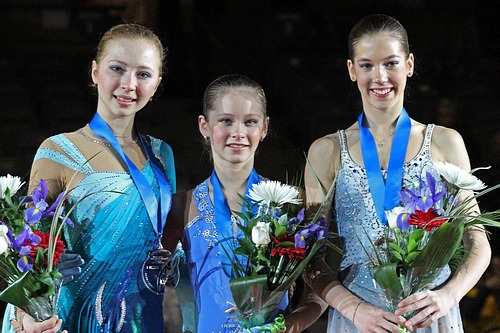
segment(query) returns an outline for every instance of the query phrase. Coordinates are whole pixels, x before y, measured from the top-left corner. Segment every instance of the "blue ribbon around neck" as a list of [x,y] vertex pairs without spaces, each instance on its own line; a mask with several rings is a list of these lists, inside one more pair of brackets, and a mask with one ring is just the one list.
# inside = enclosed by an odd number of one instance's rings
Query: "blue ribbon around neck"
[[364,112],[358,118],[358,123],[360,131],[360,136],[361,148],[369,186],[379,220],[384,226],[388,223],[385,211],[390,210],[399,205],[400,201],[399,194],[402,184],[403,169],[411,128],[411,121],[406,111],[403,107],[397,122],[392,145],[386,179],[384,180],[378,157],[375,141],[370,131],[363,124]]
[[[220,256],[222,265],[226,274],[231,278],[235,276],[231,266],[231,262],[229,258],[226,254],[226,250],[230,255],[233,248],[231,243],[235,237],[241,238],[242,234],[238,227],[238,235],[233,235],[231,219],[231,211],[226,199],[219,180],[214,169],[209,179],[213,188],[215,218],[218,235],[218,240],[219,246],[227,246],[224,244],[231,244],[224,249],[220,249]],[[260,177],[253,168],[248,178],[244,196],[247,198],[249,190],[252,188],[253,184],[259,183]],[[253,213],[256,213],[256,208]]]
[[168,213],[170,209],[172,196],[170,186],[167,179],[162,171],[152,160],[154,156],[150,150],[150,147],[145,143],[140,135],[136,132],[151,164],[157,180],[160,192],[160,203],[158,200],[152,188],[145,177],[142,173],[123,151],[118,141],[109,126],[100,116],[97,111],[89,125],[93,132],[110,143],[114,149],[126,164],[133,181],[137,188],[143,201],[152,225],[157,237],[155,246],[159,246],[161,237]]

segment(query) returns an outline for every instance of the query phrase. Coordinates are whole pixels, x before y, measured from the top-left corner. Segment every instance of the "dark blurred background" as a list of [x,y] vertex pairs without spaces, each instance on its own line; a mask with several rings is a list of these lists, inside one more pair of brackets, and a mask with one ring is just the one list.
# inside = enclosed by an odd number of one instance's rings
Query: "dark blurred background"
[[[358,89],[348,78],[346,67],[348,32],[359,19],[368,14],[383,13],[396,17],[407,30],[416,62],[416,74],[409,81],[410,91],[405,106],[412,117],[424,123],[432,122],[457,129],[465,139],[473,166],[493,165],[491,170],[476,173],[488,184],[500,183],[499,77],[500,73],[499,23],[500,5],[496,1],[368,0],[339,1],[335,0],[127,0],[3,0],[0,10],[0,176],[9,173],[27,178],[35,151],[43,139],[56,133],[74,131],[87,123],[95,112],[96,96],[89,87],[89,70],[100,35],[111,26],[124,21],[141,23],[153,29],[169,49],[167,64],[168,72],[163,79],[162,90],[138,116],[139,130],[165,140],[172,146],[176,159],[179,190],[190,189],[209,175],[211,165],[207,154],[203,152],[197,125],[204,88],[216,77],[229,73],[244,73],[259,82],[266,92],[273,134],[262,143],[256,163],[257,171],[270,178],[285,181],[301,171],[305,163],[305,153],[314,139],[354,123],[361,109]],[[491,195],[481,201],[482,209],[499,209],[498,195]]]

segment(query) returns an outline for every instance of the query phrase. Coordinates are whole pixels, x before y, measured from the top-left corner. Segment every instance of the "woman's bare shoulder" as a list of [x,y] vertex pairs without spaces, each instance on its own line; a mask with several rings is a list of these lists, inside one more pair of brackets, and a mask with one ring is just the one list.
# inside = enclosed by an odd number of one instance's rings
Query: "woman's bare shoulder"
[[318,156],[333,155],[335,151],[339,149],[339,135],[337,131],[336,133],[332,133],[324,136],[315,140],[311,145],[309,149],[309,154],[314,156]]

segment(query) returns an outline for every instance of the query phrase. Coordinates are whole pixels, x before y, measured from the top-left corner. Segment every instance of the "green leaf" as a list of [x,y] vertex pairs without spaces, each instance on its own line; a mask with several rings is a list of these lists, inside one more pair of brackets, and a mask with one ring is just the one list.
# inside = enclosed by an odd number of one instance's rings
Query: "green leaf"
[[410,254],[415,250],[417,249],[418,245],[418,244],[415,240],[410,237],[409,241],[408,242],[407,249],[407,253]]
[[409,266],[410,266],[414,265],[412,263],[415,258],[420,252],[421,251],[414,251],[410,253],[409,253],[407,257],[406,256],[406,261]]
[[35,259],[35,266],[40,267],[44,267],[46,259],[45,258],[45,250],[40,247],[38,247]]
[[389,242],[388,245],[398,253],[403,255],[407,253],[397,244],[392,242]]
[[295,245],[295,243],[290,241],[283,241],[274,245],[276,246],[274,247],[294,247]]
[[373,270],[374,274],[374,278],[377,283],[385,290],[386,294],[395,299],[398,298],[402,291],[402,288],[397,269],[397,263],[386,263],[386,264],[375,266]]
[[286,226],[288,223],[288,214],[284,213],[286,214],[281,215],[278,220],[279,225],[285,227],[285,231],[286,230]]
[[400,261],[404,260],[403,259],[402,255],[399,252],[395,251],[391,251],[392,255],[397,259]]
[[425,230],[423,229],[416,229],[412,231],[409,238],[409,241],[413,241],[417,243],[422,239],[425,233]]
[[445,223],[443,224],[436,229],[429,239],[426,245],[415,259],[412,265],[413,267],[417,267],[424,272],[432,272],[446,265],[455,253],[462,241],[464,230],[464,223],[460,221],[456,221]]
[[264,254],[265,253],[259,252],[257,256],[257,258],[264,262],[268,263],[269,265],[270,261]]
[[286,226],[284,226],[280,225],[278,221],[274,220],[275,230],[275,237],[278,238],[285,234],[286,234]]

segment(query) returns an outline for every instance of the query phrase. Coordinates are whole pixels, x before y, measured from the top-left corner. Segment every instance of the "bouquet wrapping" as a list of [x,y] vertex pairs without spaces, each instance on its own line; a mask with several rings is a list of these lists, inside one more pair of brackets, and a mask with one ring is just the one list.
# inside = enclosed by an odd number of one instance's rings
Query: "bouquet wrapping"
[[[0,299],[21,309],[38,321],[44,320],[57,313],[58,299],[62,277],[55,266],[65,248],[64,244],[59,237],[64,224],[73,225],[71,221],[67,216],[63,216],[66,192],[61,193],[50,207],[46,201],[48,190],[45,181],[41,179],[32,196],[22,196],[17,194],[18,190],[24,185],[20,178],[9,175],[0,177]],[[42,220],[50,220],[50,231],[44,230]]]
[[[476,225],[482,225],[486,227],[500,227],[500,211],[480,213],[474,210],[477,198],[500,187],[500,184],[489,188],[473,174],[477,169],[470,172],[449,163],[435,163],[436,168],[442,179],[437,179],[427,171],[425,178],[416,180],[411,187],[402,189],[399,193],[402,205],[387,212],[388,222],[383,238],[373,243],[373,251],[365,250],[373,265],[373,276],[376,283],[382,290],[385,297],[386,308],[391,311],[396,310],[400,301],[414,293],[434,287],[438,278],[445,268],[459,263],[463,250],[462,241],[465,230]],[[414,313],[407,313],[405,317],[411,317]]]
[[[286,305],[280,308],[285,309],[287,302],[287,291],[299,276],[317,251],[325,247],[327,243],[327,238],[331,235],[328,230],[326,221],[322,218],[318,218],[319,214],[308,223],[304,222],[306,213],[302,207],[296,216],[284,212],[286,204],[289,210],[296,206],[300,205],[302,201],[298,197],[300,192],[297,188],[274,181],[263,181],[253,186],[249,193],[249,200],[242,199],[246,208],[241,212],[235,212],[244,223],[237,225],[243,232],[243,237],[238,239],[239,247],[231,249],[234,255],[231,263],[236,277],[230,280],[230,286],[240,324],[245,329],[266,324],[274,321],[272,327],[266,326],[268,331],[277,332],[284,332],[286,328],[282,316],[279,317],[280,303]],[[252,210],[257,205],[257,213],[253,215]]]

